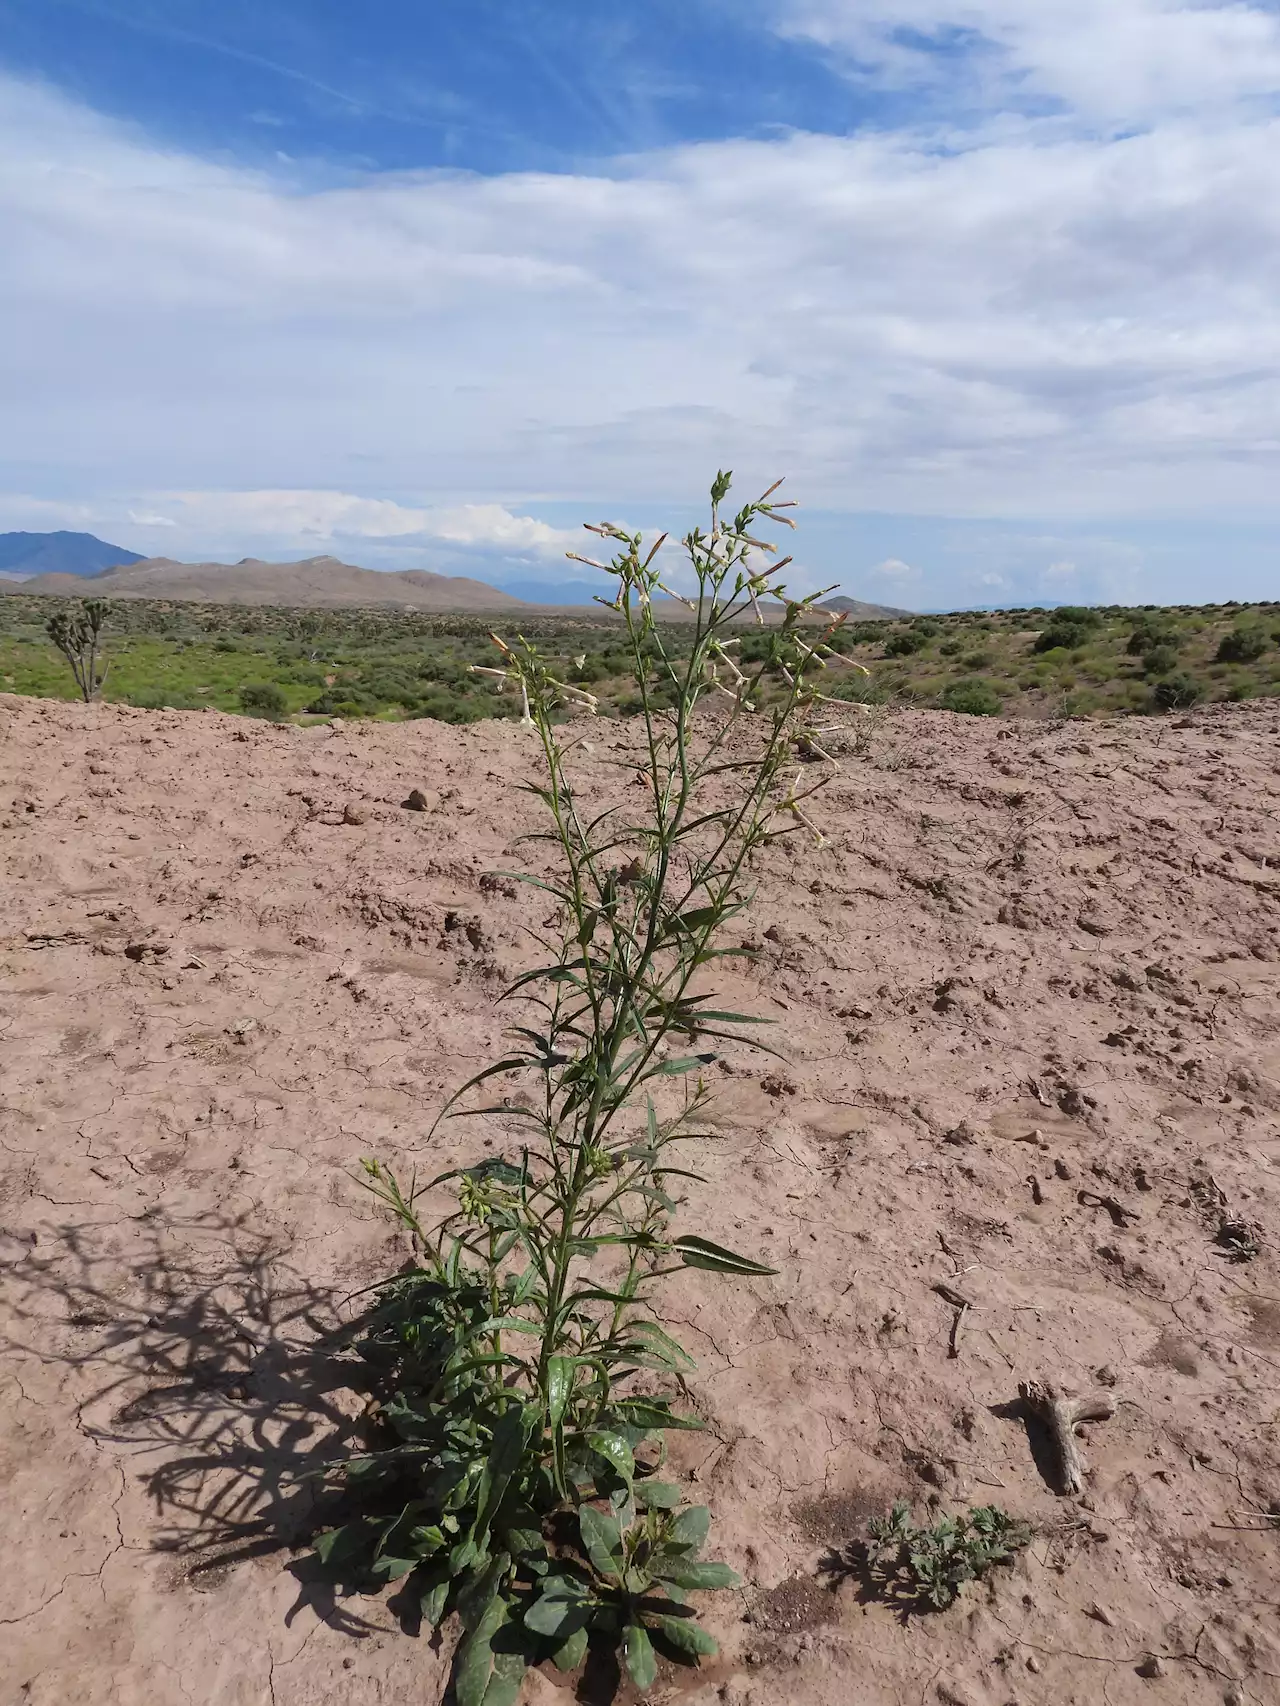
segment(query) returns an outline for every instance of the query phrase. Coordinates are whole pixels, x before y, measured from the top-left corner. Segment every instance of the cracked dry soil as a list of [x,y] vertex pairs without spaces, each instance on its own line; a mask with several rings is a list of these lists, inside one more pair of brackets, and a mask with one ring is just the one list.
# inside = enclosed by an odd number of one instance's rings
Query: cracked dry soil
[[[1164,720],[1048,725],[904,713],[820,797],[831,845],[771,848],[741,934],[760,950],[726,993],[774,1019],[785,1065],[733,1049],[716,1068],[716,1125],[691,1162],[712,1180],[690,1224],[773,1262],[777,1278],[735,1283],[692,1272],[670,1291],[669,1313],[701,1365],[690,1392],[707,1430],[677,1437],[677,1468],[713,1507],[715,1546],[748,1584],[706,1605],[723,1657],[703,1672],[664,1671],[655,1700],[742,1706],[1040,1706],[1280,1702],[1280,1400],[1280,709],[1258,702]],[[7,1552],[0,1592],[0,1699],[8,1706],[354,1706],[443,1698],[449,1651],[401,1629],[383,1599],[327,1599],[297,1549],[316,1517],[299,1474],[350,1436],[363,1400],[331,1331],[405,1250],[349,1177],[361,1153],[434,1170],[514,1143],[496,1116],[425,1143],[432,1111],[501,1041],[500,981],[524,961],[539,896],[487,874],[528,858],[523,736],[509,726],[365,725],[297,731],[205,715],[0,699],[0,1186],[3,1230],[0,1482]],[[1037,1527],[1030,1550],[946,1613],[903,1620],[862,1596],[848,1545],[898,1493],[923,1509],[994,1501]],[[1086,1495],[1059,1498],[1014,1403],[1020,1379],[1110,1389],[1117,1413],[1088,1431]],[[592,730],[588,791],[603,799],[625,725]],[[569,1706],[579,1684],[550,1671],[530,1679],[528,1701]],[[950,1357],[953,1309],[938,1284],[970,1303]]]

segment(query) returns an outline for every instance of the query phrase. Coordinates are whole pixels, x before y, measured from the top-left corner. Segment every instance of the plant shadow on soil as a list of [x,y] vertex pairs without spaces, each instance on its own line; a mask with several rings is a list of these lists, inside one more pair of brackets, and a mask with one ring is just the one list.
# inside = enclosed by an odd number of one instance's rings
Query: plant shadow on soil
[[[339,1496],[316,1491],[314,1472],[364,1443],[363,1397],[371,1393],[370,1371],[352,1349],[365,1321],[362,1312],[344,1312],[344,1296],[310,1281],[292,1264],[293,1245],[254,1226],[249,1218],[211,1214],[183,1220],[151,1214],[134,1223],[141,1247],[122,1255],[116,1226],[61,1224],[5,1264],[16,1326],[0,1347],[81,1373],[88,1388],[76,1402],[77,1427],[88,1440],[149,1464],[138,1477],[159,1518],[150,1549],[178,1560],[192,1590],[209,1592],[237,1566],[255,1559],[293,1553],[286,1566],[299,1585],[285,1622],[308,1610],[342,1634],[364,1639],[380,1628],[354,1608],[367,1590],[328,1577],[304,1548],[317,1530],[343,1517]],[[593,1643],[573,1694],[582,1706],[608,1706],[633,1699],[612,1645]],[[416,1596],[402,1589],[379,1599],[409,1637],[427,1636],[437,1650],[443,1634],[424,1629]],[[676,1680],[685,1668],[663,1665]]]
[[[333,1496],[317,1493],[310,1477],[328,1461],[345,1456],[361,1436],[359,1393],[369,1387],[365,1365],[351,1350],[362,1317],[343,1318],[341,1296],[306,1279],[291,1263],[291,1243],[255,1228],[249,1219],[212,1214],[184,1220],[148,1215],[136,1223],[142,1248],[122,1257],[112,1227],[64,1225],[6,1265],[19,1327],[5,1347],[83,1373],[92,1384],[76,1405],[77,1425],[88,1440],[152,1462],[139,1476],[160,1520],[150,1547],[181,1559],[190,1585],[207,1592],[237,1564],[298,1549],[329,1519]],[[351,1635],[366,1635],[374,1627],[353,1611],[307,1555],[289,1563],[300,1593],[286,1620],[306,1609]]]

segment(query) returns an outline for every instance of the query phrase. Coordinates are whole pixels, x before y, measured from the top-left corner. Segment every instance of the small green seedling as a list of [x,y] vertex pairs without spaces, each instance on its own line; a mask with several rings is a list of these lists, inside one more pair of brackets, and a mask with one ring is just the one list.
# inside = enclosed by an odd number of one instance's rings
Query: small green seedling
[[1015,1553],[1031,1541],[1031,1529],[995,1506],[972,1508],[964,1515],[940,1518],[931,1528],[915,1525],[908,1502],[896,1501],[887,1517],[870,1522],[867,1561],[870,1577],[883,1596],[906,1608],[920,1605],[942,1610],[954,1601],[964,1583],[984,1577],[993,1566],[1012,1562]]

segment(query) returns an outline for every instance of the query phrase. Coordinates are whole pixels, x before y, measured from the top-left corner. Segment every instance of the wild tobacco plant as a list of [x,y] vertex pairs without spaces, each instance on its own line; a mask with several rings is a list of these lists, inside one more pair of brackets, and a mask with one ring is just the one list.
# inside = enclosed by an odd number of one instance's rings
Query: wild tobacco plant
[[[492,1078],[521,1074],[537,1088],[532,1106],[467,1107],[524,1125],[518,1151],[405,1188],[383,1164],[365,1161],[367,1183],[413,1235],[417,1265],[382,1286],[362,1352],[380,1371],[382,1441],[341,1468],[353,1519],[319,1536],[314,1548],[331,1570],[358,1583],[401,1581],[432,1625],[456,1610],[463,1630],[454,1665],[458,1706],[510,1706],[529,1663],[579,1664],[591,1639],[617,1647],[637,1688],[651,1685],[658,1651],[686,1661],[716,1650],[689,1601],[690,1593],[737,1583],[728,1566],[699,1559],[710,1516],[659,1477],[666,1431],[699,1425],[671,1407],[693,1360],[657,1318],[663,1279],[686,1268],[758,1277],[775,1271],[673,1224],[680,1190],[705,1180],[676,1162],[680,1145],[697,1134],[709,1093],[702,1074],[723,1044],[750,1041],[753,1017],[721,1007],[704,985],[713,967],[740,950],[723,944],[724,927],[749,904],[751,860],[780,835],[812,827],[804,805],[827,777],[811,720],[839,622],[787,592],[759,526],[788,520],[773,488],[727,521],[720,513],[731,481],[721,473],[712,487],[710,527],[685,538],[685,592],[664,582],[655,545],[608,523],[590,529],[618,547],[603,569],[617,579],[615,598],[642,707],[636,752],[619,761],[618,803],[589,813],[574,778],[577,731],[563,710],[594,711],[593,695],[555,678],[532,645],[495,639],[500,661],[485,673],[522,695],[525,724],[536,733],[540,774],[526,785],[545,811],[556,874],[519,876],[553,900],[558,933],[538,938],[540,960],[505,991],[531,1022],[512,1027],[512,1050],[465,1084],[439,1117],[461,1117],[460,1103]],[[674,652],[655,617],[654,600],[666,594],[688,606],[693,641]],[[742,620],[763,622],[766,602],[774,616],[764,657],[748,671],[735,660]],[[457,1203],[432,1227],[420,1217],[423,1194],[449,1185]]]

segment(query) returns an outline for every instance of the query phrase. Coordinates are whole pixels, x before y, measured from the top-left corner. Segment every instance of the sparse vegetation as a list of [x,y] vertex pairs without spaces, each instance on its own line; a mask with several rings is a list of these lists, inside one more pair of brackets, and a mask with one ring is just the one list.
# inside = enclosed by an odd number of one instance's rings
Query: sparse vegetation
[[869,1578],[884,1596],[906,1610],[914,1607],[943,1609],[953,1603],[964,1583],[983,1578],[994,1566],[1011,1563],[1018,1551],[1030,1543],[1031,1529],[995,1506],[976,1507],[961,1515],[940,1518],[930,1526],[917,1526],[907,1501],[897,1501],[888,1516],[869,1523],[870,1541],[865,1551]]
[[[1004,716],[1104,715],[1158,712],[1173,690],[1156,685],[1184,676],[1196,685],[1196,698],[1179,702],[1230,701],[1280,694],[1280,646],[1274,639],[1280,604],[1056,611],[1018,610],[849,623],[832,638],[843,656],[874,668],[874,678],[848,677],[834,692],[849,699],[929,706],[951,704],[960,685],[980,677],[999,694]],[[112,669],[102,697],[140,705],[240,710],[239,689],[271,680],[285,696],[287,716],[422,717],[464,723],[483,717],[519,715],[519,707],[469,671],[489,654],[488,618],[435,616],[400,609],[300,611],[121,600],[111,610]],[[574,612],[521,613],[520,625],[562,681],[591,690],[601,715],[639,715],[640,702],[629,672],[619,615],[597,605]],[[14,592],[0,598],[0,689],[63,697],[80,692],[46,636],[48,613],[74,613],[78,606]],[[786,685],[771,654],[776,635],[746,623],[738,652],[744,666],[769,662],[762,686],[771,697]],[[693,625],[659,610],[654,626],[673,655],[688,649]]]
[[[777,567],[760,566],[755,533],[787,507],[766,495],[725,522],[719,512],[730,482],[721,474],[712,489],[711,529],[683,542],[699,593],[684,647],[673,649],[652,615],[661,584],[657,548],[607,525],[594,530],[616,543],[617,604],[645,734],[632,770],[645,804],[588,811],[575,786],[572,739],[562,738],[557,714],[568,704],[594,710],[593,694],[564,680],[529,641],[506,644],[477,673],[518,696],[539,739],[540,775],[527,785],[545,808],[561,871],[553,879],[525,876],[556,908],[543,964],[520,975],[505,995],[530,1009],[509,1053],[478,1073],[446,1105],[440,1118],[456,1118],[469,1095],[494,1078],[530,1080],[534,1092],[522,1107],[504,1097],[504,1114],[524,1124],[522,1149],[407,1189],[375,1159],[364,1163],[370,1188],[411,1234],[418,1263],[385,1284],[366,1354],[385,1363],[383,1437],[337,1471],[351,1514],[315,1542],[328,1568],[367,1583],[401,1581],[434,1626],[456,1609],[463,1628],[453,1673],[458,1706],[514,1702],[527,1666],[551,1658],[563,1670],[579,1664],[592,1634],[616,1645],[637,1689],[653,1684],[657,1651],[684,1662],[716,1650],[687,1596],[738,1581],[726,1565],[699,1559],[710,1516],[659,1475],[666,1431],[694,1426],[663,1394],[631,1385],[640,1370],[677,1386],[692,1359],[658,1319],[660,1280],[689,1267],[730,1275],[770,1275],[771,1268],[673,1226],[689,1174],[673,1156],[697,1132],[709,1095],[702,1076],[723,1040],[751,1042],[754,1020],[694,991],[694,974],[728,952],[716,939],[749,902],[751,858],[776,837],[810,828],[802,802],[819,787],[795,761],[818,697],[811,679],[826,667],[839,617],[816,630],[805,622],[813,600],[788,600]],[[743,670],[733,620],[767,597],[784,610],[765,657]],[[447,1185],[457,1200],[435,1225],[426,1224],[422,1199]],[[787,689],[764,703],[770,671],[782,670]]]

